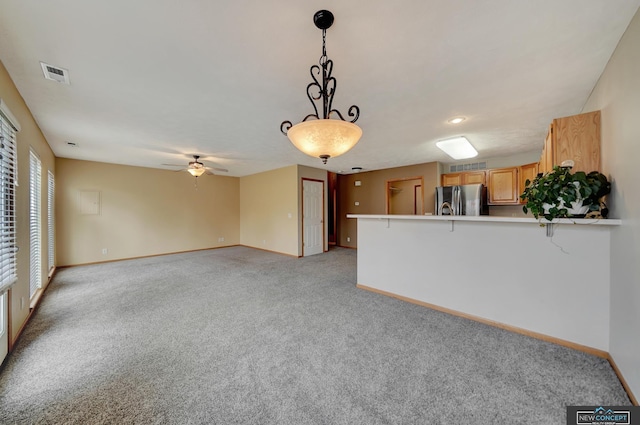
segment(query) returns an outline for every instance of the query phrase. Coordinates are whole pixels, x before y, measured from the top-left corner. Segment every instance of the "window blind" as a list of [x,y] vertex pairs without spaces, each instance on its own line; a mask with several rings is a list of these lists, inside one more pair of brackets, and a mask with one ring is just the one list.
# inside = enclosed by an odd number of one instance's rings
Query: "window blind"
[[47,213],[48,221],[48,269],[50,273],[55,265],[55,180],[52,172],[48,170],[48,215]]
[[15,206],[15,191],[17,172],[16,145],[16,132],[19,128],[15,120],[11,120],[11,115],[5,108],[0,98],[0,293],[2,292],[17,280],[16,267],[16,254],[17,250],[16,241]]
[[41,200],[41,162],[37,155],[31,149],[30,154],[30,179],[29,183],[30,201],[29,226],[30,234],[30,297],[33,297],[41,286],[42,277],[41,272],[41,235],[40,222]]

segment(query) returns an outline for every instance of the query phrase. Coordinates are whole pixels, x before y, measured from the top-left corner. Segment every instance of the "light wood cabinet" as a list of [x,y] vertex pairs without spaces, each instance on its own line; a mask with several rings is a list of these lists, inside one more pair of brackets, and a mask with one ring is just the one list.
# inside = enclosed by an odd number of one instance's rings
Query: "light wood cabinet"
[[540,159],[538,166],[538,171],[544,173],[550,171],[553,167],[553,161],[552,154],[553,152],[551,146],[553,130],[553,123],[549,127],[544,143]]
[[463,173],[463,184],[481,184],[486,185],[486,174],[484,170],[477,171],[471,171]]
[[462,174],[464,173],[448,173],[446,174],[442,174],[441,177],[441,186],[450,186],[461,185],[462,183]]
[[518,167],[508,167],[510,168],[490,169],[488,172],[488,204],[493,205],[511,205],[519,203],[518,178]]
[[[533,181],[538,173],[538,163],[530,163],[532,164],[527,164],[519,166],[518,175],[518,197],[524,190],[526,186],[526,180]],[[526,203],[522,200],[518,200],[522,203]]]
[[554,119],[549,129],[543,149],[539,165],[539,172],[548,172],[552,170],[554,165],[559,165],[566,160],[574,160],[574,166],[571,172],[582,171],[586,172],[595,171],[600,171],[600,111],[586,113],[567,117]]
[[476,171],[472,171],[441,174],[441,185],[444,186],[462,185],[471,184],[481,184],[486,185],[486,170],[480,170]]

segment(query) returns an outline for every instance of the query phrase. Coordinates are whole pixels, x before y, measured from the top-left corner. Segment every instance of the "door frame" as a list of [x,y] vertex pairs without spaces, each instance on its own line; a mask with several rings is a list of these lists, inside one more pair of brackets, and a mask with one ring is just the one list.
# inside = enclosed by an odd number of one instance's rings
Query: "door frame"
[[326,202],[325,195],[325,181],[320,179],[316,179],[303,177],[301,179],[301,184],[300,188],[301,192],[301,229],[302,251],[302,257],[306,256],[305,255],[305,249],[304,228],[305,224],[304,219],[304,181],[309,181],[318,182],[322,184],[322,190],[321,188],[322,198],[322,203],[321,207],[322,211],[322,252],[328,252],[325,248],[326,244],[326,240],[325,237],[326,231],[325,202]]
[[[388,180],[387,179],[385,187],[386,188],[385,193],[385,214],[390,215],[390,199],[391,185],[395,182],[401,182],[413,180],[419,180],[422,192],[422,200],[423,198],[422,207],[422,211],[418,215],[424,215],[424,176],[416,176],[414,177],[401,178]],[[415,193],[414,195],[414,204],[415,202]]]
[[11,289],[9,289],[0,295],[0,301],[3,305],[2,311],[4,323],[4,334],[1,339],[6,339],[6,345],[0,349],[0,364],[1,366],[8,355],[12,350],[12,339],[11,330],[12,332],[11,323],[11,315],[10,313],[11,309],[10,307],[11,299],[10,295]]

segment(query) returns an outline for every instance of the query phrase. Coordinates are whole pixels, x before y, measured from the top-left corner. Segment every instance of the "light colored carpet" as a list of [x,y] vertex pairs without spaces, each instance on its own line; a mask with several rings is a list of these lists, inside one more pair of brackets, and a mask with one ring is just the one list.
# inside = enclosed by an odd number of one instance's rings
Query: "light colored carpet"
[[630,405],[629,399],[606,360],[355,288],[356,280],[356,251],[338,248],[321,255],[299,259],[243,247],[228,248],[63,269],[59,271],[0,374],[0,423],[5,424],[514,424],[565,424],[565,405]]

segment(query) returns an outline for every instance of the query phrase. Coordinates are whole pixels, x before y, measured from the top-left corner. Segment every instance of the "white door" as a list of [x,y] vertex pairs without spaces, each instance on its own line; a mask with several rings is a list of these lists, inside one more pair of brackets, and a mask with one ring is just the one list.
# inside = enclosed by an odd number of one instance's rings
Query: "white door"
[[324,226],[323,222],[324,206],[324,181],[309,180],[303,179],[303,256],[307,256],[322,253],[324,249]]
[[8,334],[8,297],[6,292],[0,296],[0,365],[8,353],[8,343],[9,339]]

